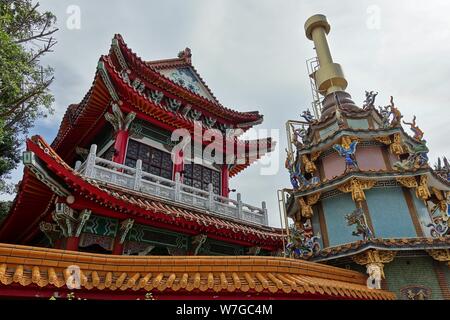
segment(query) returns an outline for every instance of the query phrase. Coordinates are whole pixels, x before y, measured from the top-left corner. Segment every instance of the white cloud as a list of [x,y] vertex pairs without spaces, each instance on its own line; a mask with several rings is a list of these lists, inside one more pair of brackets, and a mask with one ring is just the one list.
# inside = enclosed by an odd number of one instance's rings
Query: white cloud
[[[407,120],[415,114],[429,144],[432,162],[439,155],[446,153],[450,131],[448,124],[450,93],[446,81],[450,73],[448,13],[450,9],[450,2],[444,0],[429,2],[414,0],[355,1],[351,0],[331,1],[258,0],[128,1],[61,1],[40,0],[41,6],[56,13],[61,29],[57,35],[59,43],[55,51],[45,61],[56,68],[56,80],[53,88],[56,98],[57,113],[47,121],[41,122],[35,131],[47,132],[45,138],[51,141],[56,133],[55,123],[60,121],[65,108],[69,103],[79,103],[91,84],[99,56],[109,50],[110,41],[115,33],[121,33],[131,48],[145,60],[175,57],[179,50],[189,45],[193,52],[193,63],[221,102],[225,105],[241,111],[258,110],[265,115],[264,129],[278,128],[284,133],[284,122],[289,119],[298,119],[301,111],[310,105],[311,98],[305,60],[314,56],[313,45],[304,35],[303,23],[311,14],[322,13],[327,15],[332,27],[329,39],[334,60],[342,65],[349,82],[349,91],[358,105],[362,103],[365,89],[380,91],[376,104],[388,105],[390,95],[394,95],[397,104]],[[257,204],[266,199],[271,216],[271,223],[276,225],[279,220],[276,199],[276,189],[290,186],[288,175],[280,160],[280,170],[277,176],[260,176],[258,163],[232,179],[231,186],[242,192],[244,201]],[[81,7],[81,30],[65,29],[66,7],[74,4]],[[367,7],[376,5],[380,7],[380,29],[367,29]],[[287,143],[282,134],[279,148],[282,153]]]

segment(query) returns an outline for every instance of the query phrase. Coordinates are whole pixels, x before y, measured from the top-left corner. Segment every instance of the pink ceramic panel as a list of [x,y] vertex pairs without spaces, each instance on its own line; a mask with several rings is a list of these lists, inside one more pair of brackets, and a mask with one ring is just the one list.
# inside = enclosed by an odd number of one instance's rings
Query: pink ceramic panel
[[383,156],[381,148],[374,146],[375,147],[370,147],[358,148],[356,153],[356,157],[360,170],[364,171],[373,170],[386,170],[386,165]]
[[325,178],[329,180],[337,176],[339,176],[343,174],[345,170],[345,162],[344,158],[341,157],[335,152],[330,155],[329,155],[322,159],[325,177]]

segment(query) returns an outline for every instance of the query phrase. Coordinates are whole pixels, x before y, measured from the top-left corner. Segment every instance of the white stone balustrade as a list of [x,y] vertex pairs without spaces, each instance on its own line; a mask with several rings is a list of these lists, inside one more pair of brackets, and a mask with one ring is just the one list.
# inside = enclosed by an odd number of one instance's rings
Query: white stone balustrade
[[75,165],[75,170],[87,177],[107,183],[113,184],[133,190],[171,200],[183,204],[206,210],[210,213],[245,221],[261,225],[268,225],[268,220],[266,203],[262,201],[262,209],[242,202],[240,193],[237,194],[237,200],[234,200],[214,194],[212,184],[209,185],[208,191],[206,191],[182,184],[179,173],[176,174],[175,181],[142,171],[142,161],[138,160],[135,168],[128,167],[96,156],[97,149],[97,145],[92,145],[87,160],[83,163],[78,161]]

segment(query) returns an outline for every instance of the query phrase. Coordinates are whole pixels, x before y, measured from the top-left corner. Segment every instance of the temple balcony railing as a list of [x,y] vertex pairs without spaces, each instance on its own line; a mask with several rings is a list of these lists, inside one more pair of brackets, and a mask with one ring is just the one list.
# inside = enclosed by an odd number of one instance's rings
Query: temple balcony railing
[[76,171],[85,176],[102,182],[119,186],[136,191],[166,199],[186,205],[206,210],[210,213],[220,216],[230,217],[235,219],[262,225],[268,225],[268,216],[266,204],[263,200],[261,208],[256,207],[242,202],[240,193],[237,193],[237,199],[235,200],[215,194],[213,190],[212,184],[210,184],[207,191],[195,188],[182,183],[179,172],[175,176],[175,180],[172,180],[148,173],[142,170],[142,161],[138,159],[135,168],[116,163],[102,158],[96,155],[97,149],[97,145],[91,145],[90,151],[87,160],[83,163],[77,161],[75,168]]

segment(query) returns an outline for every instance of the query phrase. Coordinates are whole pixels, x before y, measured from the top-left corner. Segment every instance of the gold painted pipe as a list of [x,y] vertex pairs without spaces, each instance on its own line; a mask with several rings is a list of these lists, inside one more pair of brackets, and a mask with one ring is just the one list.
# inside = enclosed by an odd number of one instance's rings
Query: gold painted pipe
[[341,66],[333,61],[326,36],[329,32],[331,28],[325,16],[320,14],[318,14],[309,18],[305,23],[305,29],[306,37],[314,42],[315,48],[319,62],[319,69],[312,75],[316,83],[316,86],[321,94],[325,96],[336,91],[345,91],[348,84],[346,80]]

